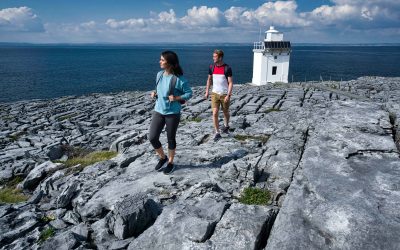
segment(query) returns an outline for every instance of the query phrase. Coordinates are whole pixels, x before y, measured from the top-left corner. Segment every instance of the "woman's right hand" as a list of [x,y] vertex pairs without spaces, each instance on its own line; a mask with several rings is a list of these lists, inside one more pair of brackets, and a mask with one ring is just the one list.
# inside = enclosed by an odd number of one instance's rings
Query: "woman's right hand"
[[151,93],[151,97],[152,99],[156,98],[157,94],[156,92],[152,91]]

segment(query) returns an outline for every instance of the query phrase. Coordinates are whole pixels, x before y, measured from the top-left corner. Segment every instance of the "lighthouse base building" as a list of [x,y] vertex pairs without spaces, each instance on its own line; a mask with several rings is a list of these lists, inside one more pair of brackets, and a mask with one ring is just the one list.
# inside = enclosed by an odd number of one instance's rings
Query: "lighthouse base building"
[[266,33],[264,41],[254,43],[254,48],[253,73],[252,84],[257,86],[261,85],[265,85],[268,83],[282,82],[287,83],[288,79],[289,65],[291,49],[291,45],[289,41],[283,41],[283,34],[275,30],[272,25]]

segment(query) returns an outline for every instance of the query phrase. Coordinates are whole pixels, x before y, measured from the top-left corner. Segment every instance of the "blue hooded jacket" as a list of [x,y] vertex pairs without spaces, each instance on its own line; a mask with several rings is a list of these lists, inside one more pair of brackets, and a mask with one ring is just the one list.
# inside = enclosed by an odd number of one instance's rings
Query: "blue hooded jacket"
[[[155,106],[155,111],[159,113],[164,115],[173,114],[180,114],[181,110],[181,102],[177,101],[170,102],[168,97],[170,90],[170,84],[172,75],[165,75],[163,70],[157,73],[157,79],[160,79],[157,85],[157,89],[156,90],[157,94],[157,98]],[[182,99],[188,101],[192,96],[192,91],[188,83],[188,80],[182,76],[178,76],[175,87],[174,92],[173,91],[174,96],[181,96]]]

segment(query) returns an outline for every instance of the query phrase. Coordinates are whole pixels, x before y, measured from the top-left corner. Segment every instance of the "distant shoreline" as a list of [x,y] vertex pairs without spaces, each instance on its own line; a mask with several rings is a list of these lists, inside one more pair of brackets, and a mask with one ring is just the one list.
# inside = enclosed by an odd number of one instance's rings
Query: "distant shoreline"
[[[55,97],[43,98],[28,99],[6,102],[0,102],[0,106],[5,104],[5,106],[10,105],[23,103],[40,102],[45,102],[54,101],[62,99],[68,100],[69,99],[82,98],[89,97],[97,95],[102,96],[110,96],[124,94],[144,94],[152,90],[128,90],[126,91],[104,92],[95,92],[86,94],[76,95],[68,95]],[[352,81],[358,81],[359,79],[368,78],[390,79],[391,78],[400,78],[400,76],[396,77],[369,76],[363,76],[356,79],[341,81],[330,80],[324,81],[314,81],[312,80],[304,82],[300,81],[285,83],[269,83],[266,85],[259,86],[253,85],[250,82],[234,84],[236,87],[243,85],[247,85],[255,88],[260,87],[264,87],[273,86],[276,84],[285,86],[293,84],[294,88],[296,86],[306,85],[309,84],[310,86],[313,85],[315,89],[315,84],[321,83],[322,86],[326,86],[323,84],[334,83],[338,83],[342,82],[344,83]],[[192,89],[201,89],[206,86],[193,86]]]
[[[0,42],[0,47],[17,47],[30,46],[34,47],[59,46],[72,46],[70,47],[79,46],[113,46],[117,47],[136,46],[198,46],[253,46],[253,42],[247,43],[16,43]],[[336,44],[332,43],[299,43],[291,42],[292,46],[346,46],[363,46],[367,47],[380,46],[400,46],[400,43],[340,43]]]

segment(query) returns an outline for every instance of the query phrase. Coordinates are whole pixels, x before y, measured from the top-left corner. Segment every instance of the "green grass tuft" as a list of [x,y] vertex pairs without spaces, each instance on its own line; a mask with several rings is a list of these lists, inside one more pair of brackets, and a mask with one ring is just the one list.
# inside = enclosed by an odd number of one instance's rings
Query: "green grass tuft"
[[48,239],[54,236],[55,234],[55,229],[51,227],[50,227],[46,229],[41,232],[39,238],[39,242],[42,243]]
[[25,133],[27,132],[17,132],[12,134],[11,133],[8,137],[12,140],[10,141],[15,141],[19,140],[20,137],[27,134]]
[[198,123],[202,121],[203,120],[199,117],[196,117],[191,119],[188,121],[197,122]]
[[95,151],[97,152],[92,152],[88,154],[81,156],[74,157],[69,159],[65,162],[64,163],[66,167],[70,167],[75,166],[79,164],[81,167],[85,167],[89,165],[91,165],[97,162],[108,160],[116,156],[118,152],[108,151]]
[[72,114],[70,114],[62,116],[57,118],[58,121],[62,121],[73,118],[74,117],[78,114],[74,113]]
[[264,144],[267,142],[270,136],[268,135],[252,136],[254,135],[242,135],[238,134],[234,136],[235,139],[240,141],[251,140],[255,140],[259,141]]
[[275,108],[270,108],[266,110],[261,113],[266,113],[267,114],[273,112],[281,112],[282,110]]
[[181,125],[184,125],[190,122],[195,122],[200,123],[202,120],[202,118],[198,117],[192,117],[190,118],[182,119],[180,122]]
[[240,202],[244,204],[253,205],[267,205],[268,201],[270,200],[271,196],[270,192],[268,190],[258,189],[260,188],[247,187],[249,188],[245,188],[239,199]]
[[30,197],[22,193],[22,190],[16,188],[17,184],[23,181],[23,178],[19,176],[16,177],[15,177],[11,180],[7,182],[3,183],[0,184],[0,185],[4,185],[4,187],[0,189],[0,203],[16,203],[23,202],[27,200]]
[[6,187],[1,189],[0,190],[0,203],[16,203],[23,202],[27,200],[28,200],[28,196],[22,193],[22,190],[14,188]]
[[41,221],[45,223],[47,223],[56,219],[55,215],[51,215],[53,214],[49,215],[46,215],[40,218]]

